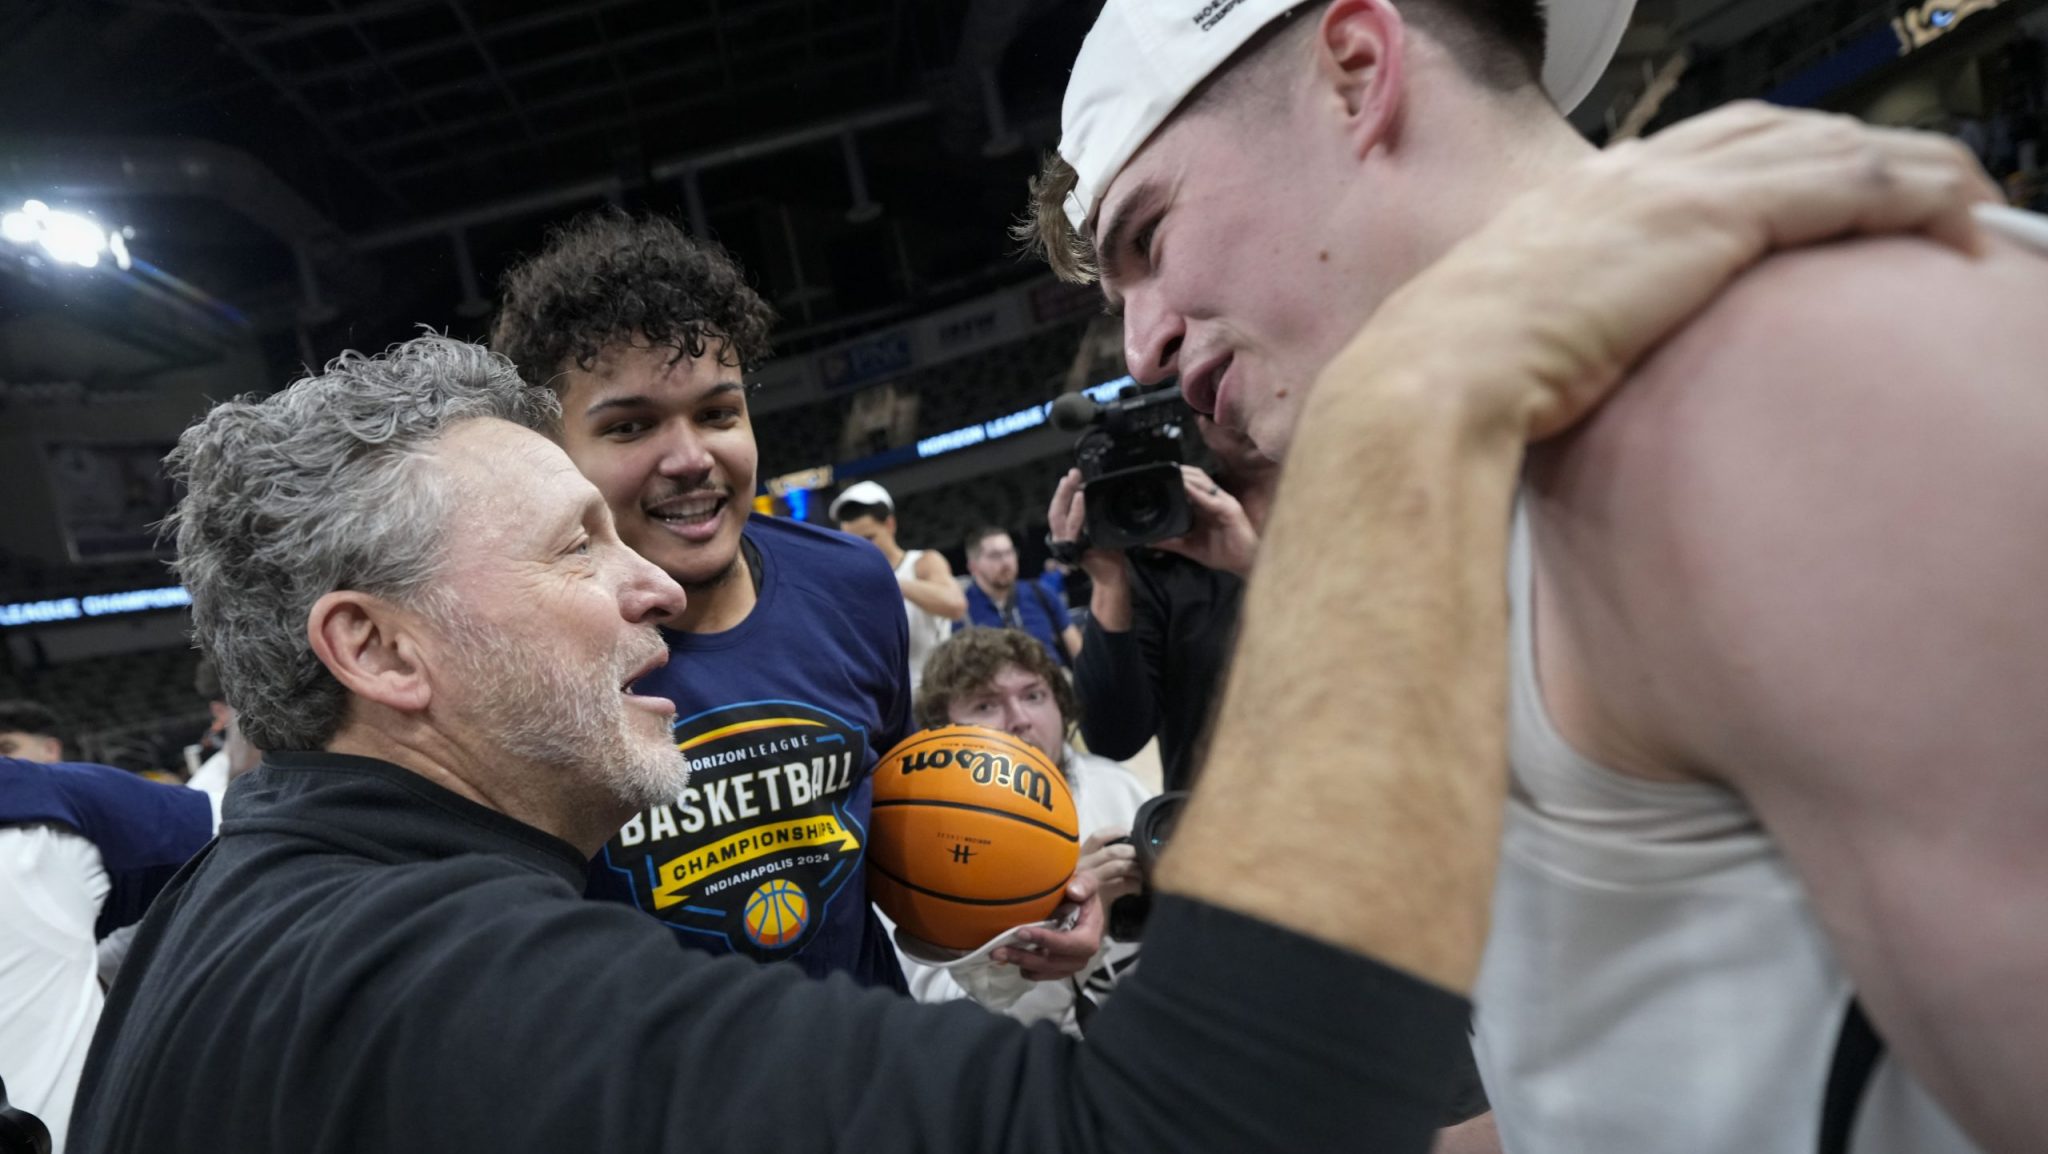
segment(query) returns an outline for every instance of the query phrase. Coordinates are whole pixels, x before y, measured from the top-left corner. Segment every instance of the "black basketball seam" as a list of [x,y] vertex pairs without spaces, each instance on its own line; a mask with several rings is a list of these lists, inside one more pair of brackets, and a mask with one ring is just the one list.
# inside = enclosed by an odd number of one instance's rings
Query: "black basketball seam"
[[890,799],[872,801],[871,808],[903,806],[926,806],[966,810],[1001,817],[1039,828],[1056,835],[1066,841],[1078,844],[1078,835],[1069,834],[1053,825],[1007,811],[971,803],[924,799]]
[[1065,879],[1045,891],[1020,897],[999,899],[977,899],[959,896],[919,886],[895,874],[871,860],[870,868],[880,873],[894,883],[922,894],[954,903],[979,906],[1001,906],[1016,905],[1041,899],[1063,889],[1071,879]]

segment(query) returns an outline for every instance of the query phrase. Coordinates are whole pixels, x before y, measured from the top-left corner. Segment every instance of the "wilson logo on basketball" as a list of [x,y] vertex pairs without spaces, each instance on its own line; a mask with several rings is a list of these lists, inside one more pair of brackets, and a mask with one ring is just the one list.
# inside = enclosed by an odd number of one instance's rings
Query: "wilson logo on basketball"
[[966,769],[975,785],[986,786],[992,784],[1007,788],[1049,813],[1054,810],[1052,782],[1044,773],[1028,765],[1015,763],[1009,756],[982,750],[938,748],[906,753],[899,758],[899,771],[903,774],[950,768]]

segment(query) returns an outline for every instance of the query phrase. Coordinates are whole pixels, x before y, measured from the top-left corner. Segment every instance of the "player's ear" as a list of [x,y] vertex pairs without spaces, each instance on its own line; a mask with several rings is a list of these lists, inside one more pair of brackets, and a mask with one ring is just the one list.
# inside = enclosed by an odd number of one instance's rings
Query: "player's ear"
[[1360,158],[1391,141],[1397,128],[1404,90],[1403,78],[1406,61],[1407,31],[1399,13],[1385,0],[1334,0],[1319,18],[1313,46],[1319,93],[1327,97],[1327,104],[1342,118],[1343,132],[1353,154]]

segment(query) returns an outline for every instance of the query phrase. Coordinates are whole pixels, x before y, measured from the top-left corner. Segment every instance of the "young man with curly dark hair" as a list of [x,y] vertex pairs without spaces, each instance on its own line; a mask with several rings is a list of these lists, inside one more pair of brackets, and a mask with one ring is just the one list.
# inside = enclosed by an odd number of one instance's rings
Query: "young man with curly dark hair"
[[[684,586],[688,605],[663,632],[676,659],[637,686],[675,702],[675,741],[691,762],[692,778],[673,803],[652,806],[629,821],[591,865],[591,894],[631,903],[671,927],[686,945],[768,961],[791,960],[815,976],[840,970],[867,984],[904,988],[893,948],[866,901],[864,870],[873,765],[910,728],[907,625],[895,576],[878,552],[855,537],[749,513],[756,485],[757,454],[743,374],[765,359],[774,314],[720,247],[688,237],[670,221],[608,213],[581,218],[552,234],[541,252],[507,272],[492,341],[532,386],[550,388],[562,402],[558,441],[609,504],[620,538]],[[1077,970],[1096,952],[1101,921],[1100,905],[1091,901],[1079,930],[1056,938],[1048,954],[1052,969]]]

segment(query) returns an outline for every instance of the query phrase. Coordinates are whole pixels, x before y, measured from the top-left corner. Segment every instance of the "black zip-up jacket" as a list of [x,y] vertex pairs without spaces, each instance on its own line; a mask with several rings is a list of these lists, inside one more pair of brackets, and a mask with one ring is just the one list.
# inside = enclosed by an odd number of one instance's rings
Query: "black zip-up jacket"
[[172,881],[146,919],[94,1040],[71,1129],[74,1154],[657,1152],[1075,1152],[1426,1151],[1464,1038],[1465,1000],[1354,955],[1199,902],[1163,900],[1154,912],[1144,966],[1098,1014],[1085,1044],[960,1003],[928,1007],[844,979],[685,951],[651,918],[620,906],[581,899],[585,860],[570,845],[383,762],[323,753],[276,754],[230,792],[221,836]]
[[1129,760],[1157,735],[1165,789],[1191,789],[1198,772],[1197,755],[1218,701],[1234,644],[1245,581],[1235,575],[1210,569],[1177,554],[1135,549],[1128,556],[1132,621],[1128,632],[1110,633],[1091,619],[1074,671],[1076,693],[1082,706],[1081,731],[1090,751],[1115,760]]

